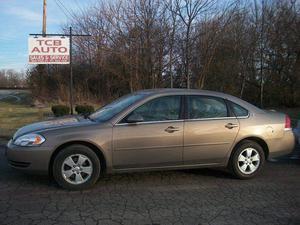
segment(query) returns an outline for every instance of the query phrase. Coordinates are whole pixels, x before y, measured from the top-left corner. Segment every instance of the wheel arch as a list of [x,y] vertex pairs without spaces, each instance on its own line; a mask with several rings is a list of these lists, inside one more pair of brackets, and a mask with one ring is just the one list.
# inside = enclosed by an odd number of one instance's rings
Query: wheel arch
[[240,140],[236,143],[232,149],[230,156],[230,159],[236,149],[242,142],[247,141],[251,141],[255,142],[260,145],[263,149],[265,155],[265,159],[267,159],[269,155],[269,148],[267,143],[266,142],[266,141],[259,137],[253,136],[249,136],[251,137],[247,137]]
[[49,174],[52,178],[52,168],[54,160],[57,154],[63,149],[69,146],[74,145],[82,145],[88,147],[92,150],[93,150],[96,155],[97,155],[101,165],[101,171],[104,172],[105,172],[107,168],[107,164],[105,156],[100,148],[94,144],[87,141],[69,141],[58,146],[54,151],[51,156],[48,169],[49,173]]

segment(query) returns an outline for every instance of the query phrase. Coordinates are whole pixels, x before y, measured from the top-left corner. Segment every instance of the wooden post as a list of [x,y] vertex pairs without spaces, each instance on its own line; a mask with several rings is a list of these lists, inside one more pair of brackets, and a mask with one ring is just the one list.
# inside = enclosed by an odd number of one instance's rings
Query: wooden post
[[45,37],[46,33],[46,16],[47,12],[46,8],[47,2],[46,0],[43,0],[43,20],[42,29],[42,33]]
[[70,65],[69,63],[70,67],[70,103],[71,115],[73,115],[73,76],[72,59],[72,27],[70,27],[69,30],[70,45],[69,49],[70,47],[70,55],[69,53],[70,61]]

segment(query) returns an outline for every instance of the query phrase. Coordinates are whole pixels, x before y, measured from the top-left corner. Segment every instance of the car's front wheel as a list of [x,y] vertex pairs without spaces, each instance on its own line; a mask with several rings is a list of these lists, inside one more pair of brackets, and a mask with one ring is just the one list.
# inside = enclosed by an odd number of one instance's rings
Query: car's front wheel
[[64,188],[71,190],[81,190],[89,188],[94,185],[99,177],[101,168],[99,159],[95,153],[89,147],[81,145],[71,145],[61,150],[57,155],[54,160],[53,167],[53,174],[54,178],[58,184]]
[[231,158],[230,164],[231,170],[236,177],[242,179],[248,179],[253,177],[257,175],[263,166],[265,161],[265,157],[264,152],[261,146],[257,143],[253,141],[245,141],[243,142],[237,146]]

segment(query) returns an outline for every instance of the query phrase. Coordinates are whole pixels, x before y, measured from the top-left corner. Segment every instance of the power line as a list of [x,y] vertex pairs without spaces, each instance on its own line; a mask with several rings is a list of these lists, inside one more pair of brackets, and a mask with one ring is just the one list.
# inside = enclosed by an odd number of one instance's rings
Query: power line
[[[59,5],[58,0],[54,0],[56,4],[67,18],[68,20],[72,20],[71,19],[69,16],[69,14],[68,16],[66,12],[67,12],[69,11],[65,11],[63,7],[65,7],[60,5],[61,3],[61,1]],[[70,13],[68,13],[72,16],[70,17],[73,17]]]
[[85,11],[82,9],[84,8],[82,8],[77,0],[75,0],[75,3],[81,12]]
[[[67,8],[61,0],[55,0],[56,3],[67,17],[69,19],[73,19],[78,20],[78,16],[77,18],[76,14],[72,8]],[[76,0],[74,1],[79,11],[79,12],[83,13],[84,11],[84,9],[79,2]],[[69,15],[66,15],[66,11],[67,13]]]
[[60,3],[62,6],[69,14],[73,19],[77,19],[76,15],[73,10],[74,9],[70,8],[69,9],[65,6],[61,0],[57,0],[59,3],[60,1]]

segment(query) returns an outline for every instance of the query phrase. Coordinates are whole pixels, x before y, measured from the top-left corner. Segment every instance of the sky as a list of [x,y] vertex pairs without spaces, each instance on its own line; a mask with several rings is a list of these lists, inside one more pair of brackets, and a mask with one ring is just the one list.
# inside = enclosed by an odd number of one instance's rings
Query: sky
[[[0,69],[13,69],[19,72],[25,71],[29,66],[27,62],[28,60],[28,38],[30,33],[41,33],[42,27],[43,0],[0,0]],[[78,12],[92,5],[95,0],[47,0],[47,33],[60,33],[63,25],[68,25],[69,18],[71,17],[66,10],[60,5],[60,1],[70,12]]]

